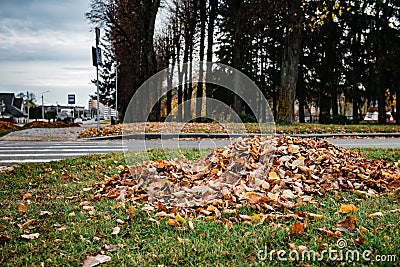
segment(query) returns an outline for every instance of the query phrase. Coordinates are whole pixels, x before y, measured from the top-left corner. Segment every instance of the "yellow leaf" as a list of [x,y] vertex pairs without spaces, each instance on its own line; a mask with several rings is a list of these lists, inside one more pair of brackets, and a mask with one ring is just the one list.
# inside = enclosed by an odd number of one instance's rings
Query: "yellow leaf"
[[364,233],[367,233],[368,231],[368,229],[360,225],[359,228],[360,231]]
[[340,207],[340,213],[347,213],[356,212],[358,209],[352,204],[342,204]]
[[323,219],[324,217],[324,215],[314,214],[315,213],[310,213],[308,214],[310,218],[319,219]]
[[251,221],[260,221],[261,219],[262,214],[255,214],[251,216]]
[[269,179],[280,180],[280,179],[277,174],[277,173],[273,171],[268,173],[270,174],[268,175]]
[[178,214],[175,216],[175,220],[180,223],[184,223],[187,221],[185,219]]

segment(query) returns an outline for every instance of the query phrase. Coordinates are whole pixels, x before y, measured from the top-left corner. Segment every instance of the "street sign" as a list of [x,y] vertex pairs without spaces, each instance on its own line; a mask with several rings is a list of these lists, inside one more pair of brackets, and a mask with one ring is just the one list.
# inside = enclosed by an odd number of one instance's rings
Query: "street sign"
[[94,67],[97,67],[97,52],[95,47],[92,47],[92,63]]
[[97,58],[97,64],[98,66],[102,66],[102,55],[101,48],[98,47],[96,48],[97,52],[96,54]]
[[75,103],[75,95],[73,94],[69,94],[68,97],[68,104],[74,105]]
[[97,26],[95,29],[96,42],[96,46],[98,46],[100,41],[100,30]]

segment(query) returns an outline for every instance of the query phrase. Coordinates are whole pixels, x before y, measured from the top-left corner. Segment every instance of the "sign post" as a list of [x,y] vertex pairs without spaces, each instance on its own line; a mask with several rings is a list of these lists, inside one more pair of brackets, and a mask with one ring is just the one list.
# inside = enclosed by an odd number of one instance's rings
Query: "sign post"
[[100,106],[99,87],[99,71],[98,67],[99,65],[102,66],[101,51],[101,49],[97,46],[99,46],[100,34],[100,30],[97,26],[95,29],[96,47],[94,50],[92,47],[92,60],[96,67],[96,73],[97,79],[96,77],[97,97],[97,130],[100,131]]

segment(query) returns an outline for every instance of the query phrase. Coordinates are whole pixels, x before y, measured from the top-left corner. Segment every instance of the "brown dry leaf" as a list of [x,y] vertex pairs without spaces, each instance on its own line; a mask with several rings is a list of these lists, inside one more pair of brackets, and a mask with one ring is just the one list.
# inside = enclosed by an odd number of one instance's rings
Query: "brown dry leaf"
[[42,216],[48,216],[52,215],[52,213],[48,211],[41,211],[39,215]]
[[21,228],[25,227],[31,224],[36,222],[36,220],[35,219],[31,219],[27,221],[21,225]]
[[114,235],[115,235],[119,234],[120,230],[120,227],[116,226],[118,227],[114,227],[112,233]]
[[299,234],[297,235],[303,234],[304,230],[304,228],[303,224],[299,223],[294,223],[290,229],[290,234]]
[[381,212],[375,212],[377,213],[369,214],[368,216],[369,218],[382,217],[383,215],[383,213]]
[[28,210],[28,206],[23,203],[20,203],[18,207],[18,212],[26,212]]
[[252,219],[252,217],[248,215],[243,214],[239,214],[239,217],[243,220],[247,221],[251,221]]
[[342,233],[341,235],[341,232],[337,231],[333,232],[334,231],[329,230],[325,227],[321,228],[318,228],[318,232],[319,231],[325,234],[330,237],[338,238],[341,237]]
[[32,194],[28,192],[23,195],[23,200],[32,198]]
[[290,154],[299,153],[300,149],[301,148],[297,145],[290,144],[288,147],[288,150]]
[[268,192],[267,195],[268,197],[275,201],[278,201],[280,193],[278,192],[274,194],[270,192]]
[[127,210],[127,211],[129,214],[133,214],[135,211],[135,207],[131,206],[130,205],[128,209]]
[[358,246],[362,245],[366,243],[366,239],[361,235],[359,235],[357,239],[354,240],[354,243]]
[[124,245],[122,244],[119,244],[115,245],[105,245],[101,248],[108,252],[113,252],[122,248],[123,248]]
[[355,227],[356,217],[354,216],[347,216],[344,220],[337,222],[336,226],[338,231],[344,232],[345,231],[350,231],[350,232],[354,231]]
[[25,234],[21,235],[22,238],[30,240],[39,238],[39,233],[34,233],[32,234]]
[[358,209],[352,204],[342,204],[340,207],[340,213],[347,213],[356,212]]
[[1,234],[0,237],[0,243],[4,243],[9,241],[12,239],[7,235]]
[[90,267],[95,266],[102,263],[106,262],[111,261],[111,257],[106,255],[99,254],[95,256],[90,256],[86,258],[83,262],[83,267]]

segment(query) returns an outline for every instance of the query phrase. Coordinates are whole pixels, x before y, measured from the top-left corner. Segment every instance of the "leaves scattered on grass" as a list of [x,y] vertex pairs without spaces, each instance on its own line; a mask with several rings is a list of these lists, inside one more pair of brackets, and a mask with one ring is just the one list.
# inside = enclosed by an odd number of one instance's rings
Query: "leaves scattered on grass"
[[393,133],[400,132],[400,126],[396,125],[362,125],[335,125],[313,124],[303,124],[299,123],[294,125],[280,125],[257,123],[233,123],[229,124],[209,123],[180,123],[170,122],[166,123],[162,122],[148,122],[144,123],[134,123],[120,124],[102,127],[99,133],[96,128],[89,128],[80,133],[80,137],[85,138],[103,136],[109,136],[125,134],[140,133],[146,132],[149,133],[228,133],[243,133],[243,131],[250,133],[269,133],[290,134],[311,134],[334,133],[342,134],[347,133]]

